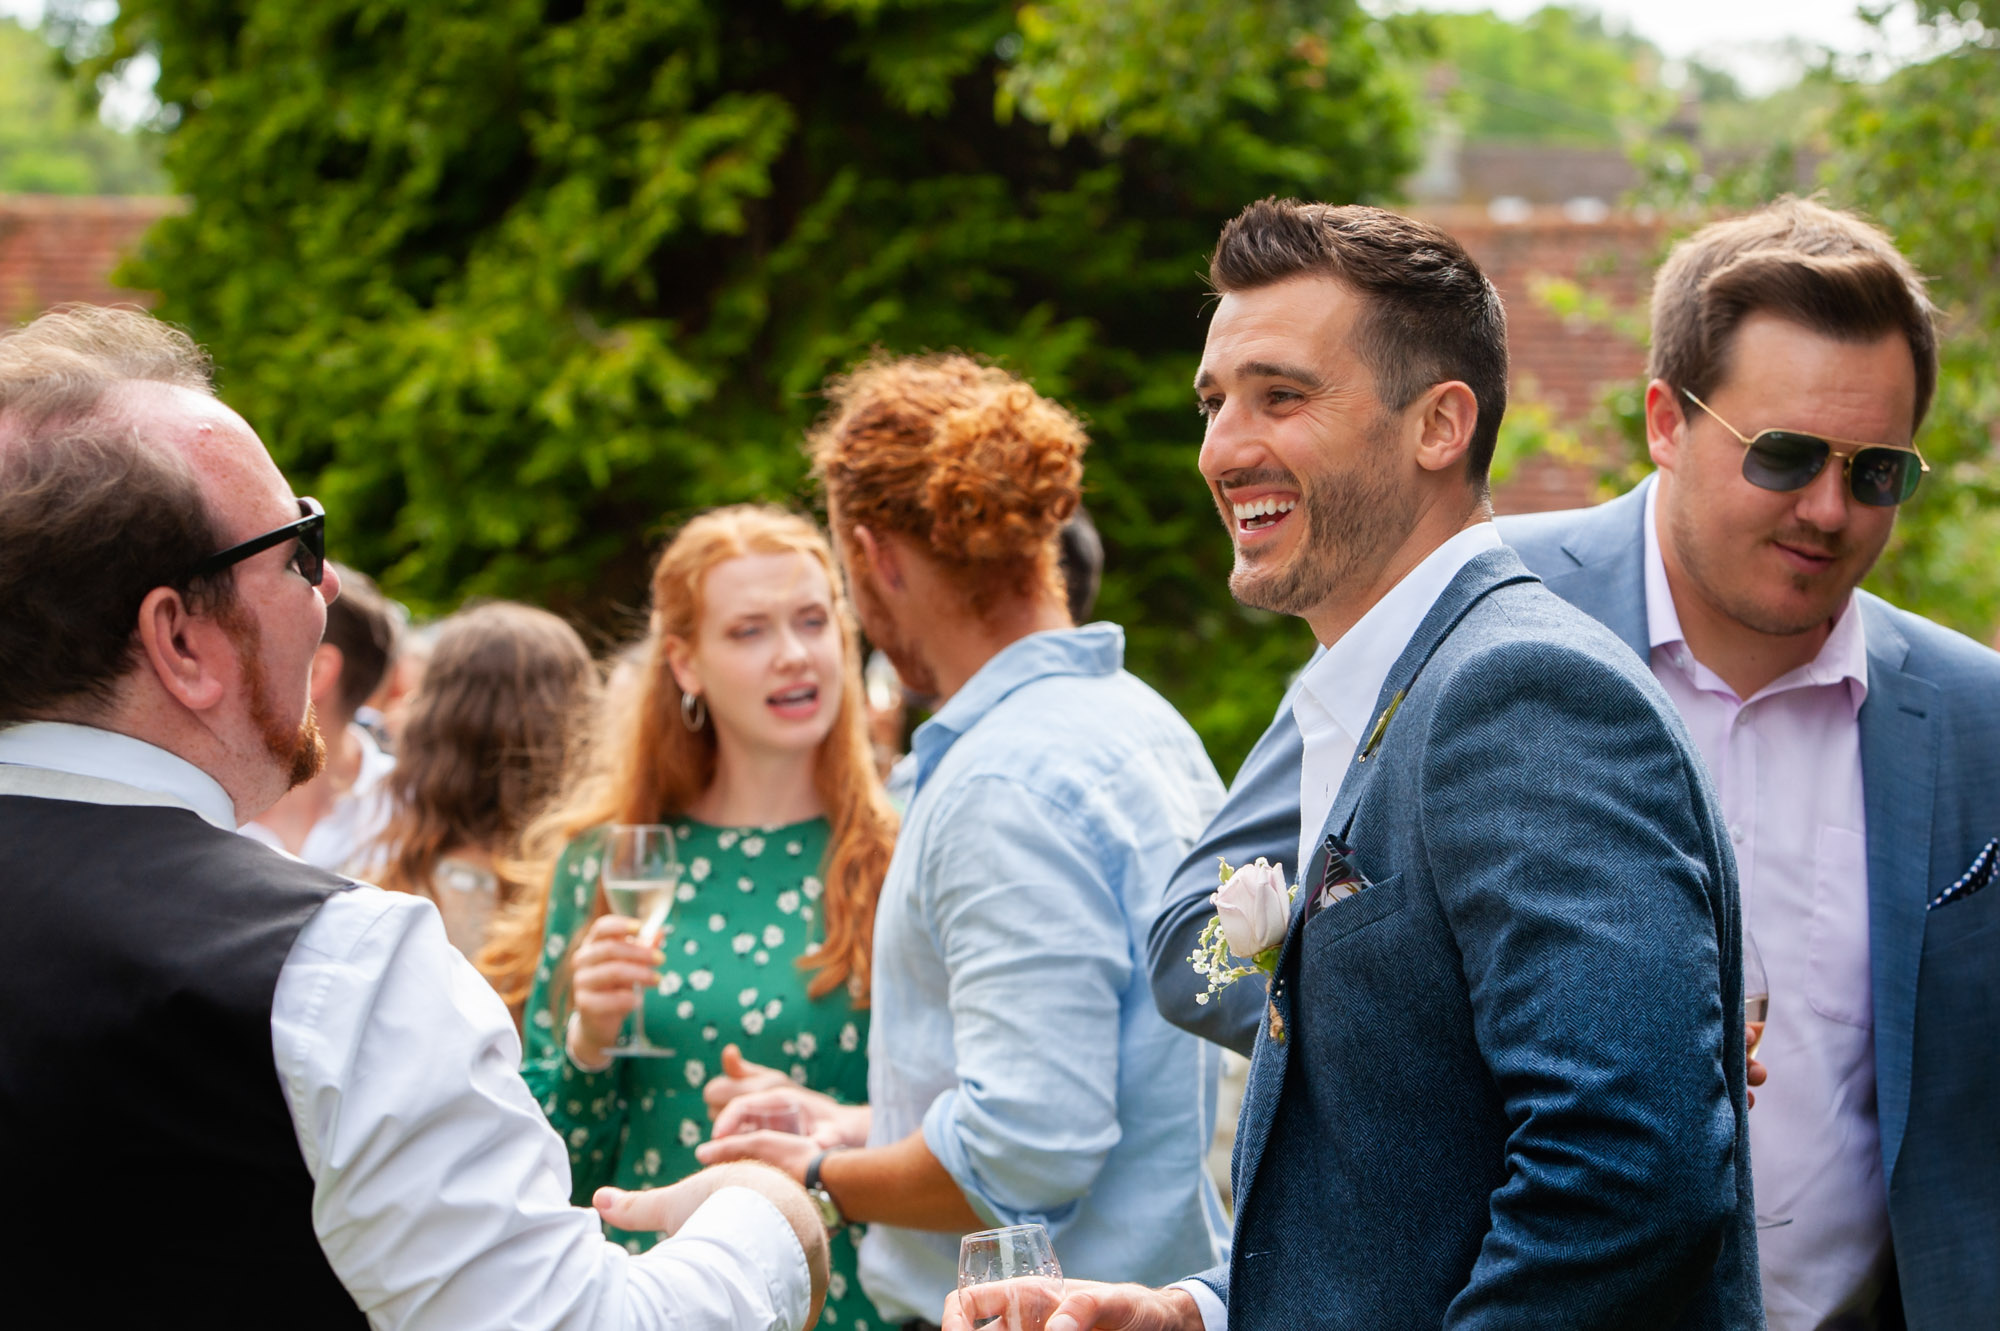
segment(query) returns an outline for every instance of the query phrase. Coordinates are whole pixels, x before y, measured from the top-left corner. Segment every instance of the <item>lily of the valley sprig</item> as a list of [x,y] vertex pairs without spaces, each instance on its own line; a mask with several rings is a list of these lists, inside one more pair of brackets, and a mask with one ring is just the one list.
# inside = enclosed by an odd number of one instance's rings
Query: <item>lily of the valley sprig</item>
[[1286,884],[1282,863],[1273,865],[1261,856],[1252,864],[1235,869],[1219,858],[1220,888],[1210,898],[1218,913],[1204,928],[1189,959],[1196,973],[1207,980],[1206,991],[1195,996],[1199,1005],[1237,980],[1256,973],[1274,975],[1297,889]]

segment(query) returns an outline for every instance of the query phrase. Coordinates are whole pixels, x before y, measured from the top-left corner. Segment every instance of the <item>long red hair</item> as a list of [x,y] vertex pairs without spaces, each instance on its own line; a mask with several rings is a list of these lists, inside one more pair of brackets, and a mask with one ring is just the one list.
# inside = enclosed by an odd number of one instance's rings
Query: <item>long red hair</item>
[[[523,839],[521,879],[529,885],[494,927],[478,965],[508,1002],[518,1008],[528,996],[543,945],[550,887],[556,861],[567,844],[582,832],[605,823],[654,823],[682,814],[716,779],[717,743],[713,724],[691,731],[681,720],[681,695],[661,642],[668,635],[694,642],[704,612],[703,591],[707,573],[725,560],[750,555],[796,553],[817,562],[829,578],[846,664],[835,721],[815,757],[815,785],[830,825],[822,905],[825,934],[821,947],[795,964],[814,973],[807,992],[817,998],[845,982],[859,1007],[867,1004],[874,910],[893,847],[898,820],[881,787],[869,743],[857,630],[829,545],[808,519],[772,506],[742,505],[712,510],[690,521],[660,555],[652,574],[653,630],[639,687],[612,693],[578,771],[557,803],[532,823]],[[600,896],[592,918],[605,910]]]

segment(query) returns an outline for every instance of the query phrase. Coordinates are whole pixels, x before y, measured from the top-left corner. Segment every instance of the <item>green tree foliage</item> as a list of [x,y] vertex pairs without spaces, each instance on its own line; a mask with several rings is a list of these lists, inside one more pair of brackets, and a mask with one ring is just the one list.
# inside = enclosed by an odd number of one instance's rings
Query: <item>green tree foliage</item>
[[0,17],[0,193],[121,194],[158,192],[165,183],[150,142],[137,135],[113,131],[93,117],[61,76],[54,53],[42,38],[10,18]]
[[[1667,121],[1678,97],[1660,82],[1662,56],[1652,44],[1628,31],[1607,26],[1602,17],[1588,10],[1550,4],[1515,23],[1488,12],[1422,14],[1409,20],[1420,31],[1427,31],[1438,63],[1450,71],[1451,86],[1445,104],[1469,140],[1500,140],[1614,147]],[[1718,77],[1700,70],[1713,83]]]
[[1942,53],[1875,83],[1849,82],[1829,122],[1833,153],[1822,174],[1833,201],[1863,208],[1884,224],[1917,266],[1932,278],[1932,293],[1947,315],[1938,396],[1918,442],[1933,471],[1901,516],[1890,548],[1870,583],[1884,595],[1985,641],[2000,627],[2000,461],[1995,458],[2000,418],[2000,315],[2000,200],[1993,183],[2000,178],[2000,0],[1924,1],[1916,8]]
[[159,226],[129,280],[163,292],[162,314],[187,324],[217,355],[225,394],[261,431],[298,485],[326,501],[335,548],[424,609],[481,593],[529,598],[603,625],[642,603],[648,551],[677,519],[717,502],[799,496],[802,438],[824,379],[871,351],[961,348],[997,358],[1081,411],[1092,428],[1086,494],[1110,552],[1100,613],[1127,625],[1132,665],[1188,713],[1227,772],[1260,730],[1310,639],[1298,624],[1237,609],[1225,592],[1230,548],[1194,467],[1199,431],[1189,387],[1203,333],[1201,272],[1220,222],[1272,191],[1343,200],[1384,192],[1412,162],[1410,99],[1381,29],[1350,3],[1247,0],[1228,9],[1178,0],[802,0],[126,0],[86,80],[147,49],[158,53],[169,170],[194,207]]

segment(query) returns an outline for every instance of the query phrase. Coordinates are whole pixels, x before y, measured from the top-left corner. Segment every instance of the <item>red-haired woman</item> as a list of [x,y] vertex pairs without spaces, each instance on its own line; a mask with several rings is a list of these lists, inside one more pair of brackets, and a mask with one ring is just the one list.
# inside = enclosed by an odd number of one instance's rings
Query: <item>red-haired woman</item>
[[[604,1183],[634,1189],[670,1182],[699,1168],[693,1148],[707,1136],[702,1085],[721,1070],[727,1045],[843,1102],[865,1101],[868,980],[874,906],[892,849],[895,818],[878,785],[868,740],[855,633],[827,542],[809,521],[773,508],[742,506],[712,511],[691,521],[661,555],[653,576],[654,647],[641,684],[603,726],[588,773],[528,834],[527,853],[547,887],[503,916],[480,963],[504,995],[526,993],[524,1076],[570,1149],[574,1195],[585,1200]],[[637,942],[637,921],[608,914],[598,879],[605,824],[655,822],[672,825],[683,870],[672,930],[659,951]],[[856,1280],[852,1242],[836,1235],[827,1316],[843,1328],[878,1322]],[[635,985],[645,985],[644,1029],[677,1057],[612,1059],[606,1055],[636,1002]],[[613,1233],[636,1252],[656,1236]]]

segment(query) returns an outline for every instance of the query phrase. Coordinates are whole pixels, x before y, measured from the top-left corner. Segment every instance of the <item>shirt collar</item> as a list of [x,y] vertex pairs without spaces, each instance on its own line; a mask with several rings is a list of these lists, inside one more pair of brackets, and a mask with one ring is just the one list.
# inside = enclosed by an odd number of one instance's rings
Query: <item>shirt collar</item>
[[233,832],[238,828],[233,800],[213,777],[172,752],[127,735],[90,726],[53,722],[26,722],[0,728],[0,763],[66,773],[121,785],[172,799],[220,829]]
[[1010,694],[1034,680],[1059,675],[1096,676],[1114,674],[1122,668],[1124,645],[1123,629],[1111,623],[1096,623],[1079,628],[1035,632],[1015,641],[990,658],[935,715],[916,728],[911,737],[911,751],[917,763],[913,790],[920,789],[947,750]]
[[[1293,709],[1298,716],[1302,703],[1316,709],[1358,742],[1388,676],[1432,606],[1466,564],[1481,553],[1503,546],[1494,523],[1484,520],[1453,535],[1404,576],[1344,634],[1305,669]],[[1308,724],[1308,716],[1300,716],[1301,725]]]
[[[1657,527],[1657,484],[1648,486],[1643,527],[1645,595],[1649,646],[1655,652],[1668,647],[1670,659],[1703,689],[1728,692],[1728,686],[1700,663],[1687,646],[1665,571]],[[1851,590],[1828,636],[1813,660],[1772,682],[1759,692],[1758,697],[1794,688],[1846,683],[1856,713],[1866,698],[1868,665],[1865,631]]]

